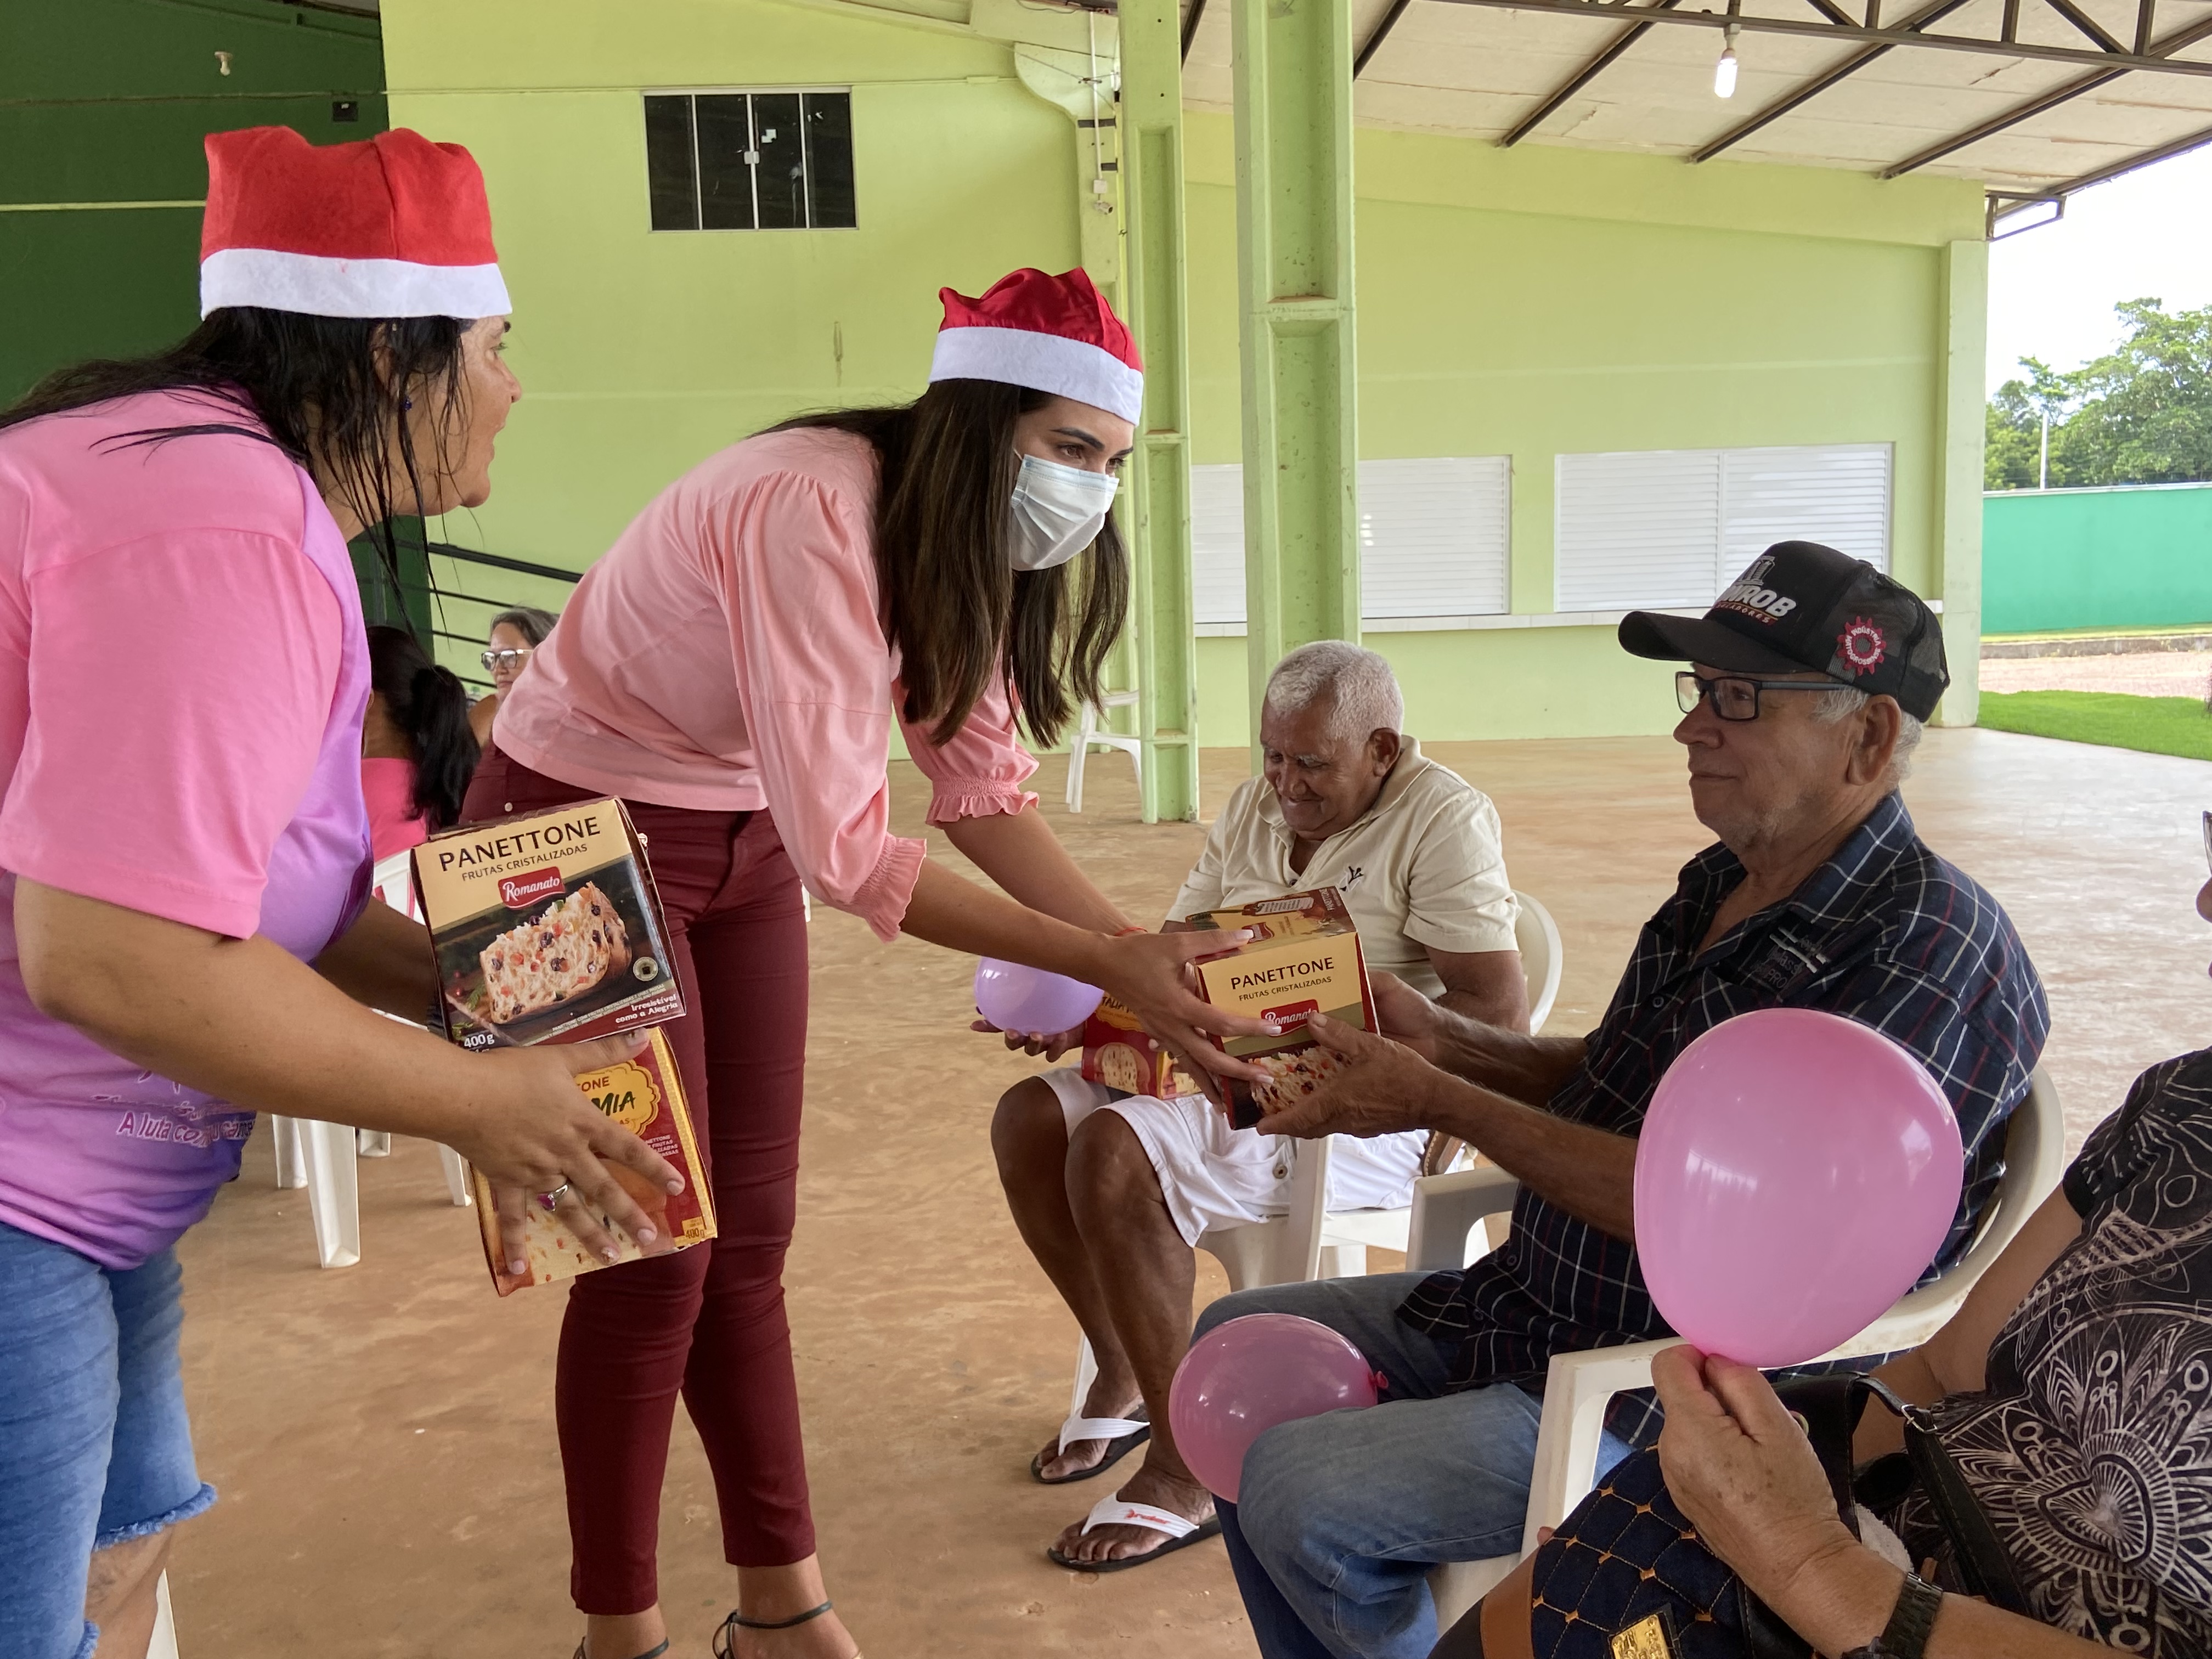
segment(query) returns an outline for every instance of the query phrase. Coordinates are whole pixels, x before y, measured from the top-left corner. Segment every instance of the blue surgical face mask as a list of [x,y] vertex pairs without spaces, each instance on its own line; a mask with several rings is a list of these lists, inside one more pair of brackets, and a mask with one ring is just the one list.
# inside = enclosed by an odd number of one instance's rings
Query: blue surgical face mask
[[1008,555],[1016,571],[1042,571],[1068,562],[1092,543],[1102,528],[1116,495],[1118,480],[1115,476],[1067,466],[1024,455],[1012,495]]

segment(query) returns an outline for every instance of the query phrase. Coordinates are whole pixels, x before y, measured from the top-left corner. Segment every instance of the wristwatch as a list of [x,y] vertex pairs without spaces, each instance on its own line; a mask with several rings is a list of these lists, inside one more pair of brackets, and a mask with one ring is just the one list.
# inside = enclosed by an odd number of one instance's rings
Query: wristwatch
[[1923,1650],[1945,1593],[1913,1573],[1906,1572],[1886,1628],[1873,1642],[1844,1654],[1841,1659],[1923,1659]]

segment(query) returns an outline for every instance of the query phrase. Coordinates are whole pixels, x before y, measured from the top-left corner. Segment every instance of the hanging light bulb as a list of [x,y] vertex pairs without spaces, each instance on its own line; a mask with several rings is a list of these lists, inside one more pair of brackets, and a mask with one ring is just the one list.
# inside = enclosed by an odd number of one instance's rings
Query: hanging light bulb
[[1738,25],[1730,22],[1724,29],[1724,48],[1716,64],[1713,79],[1713,93],[1720,99],[1730,99],[1736,89],[1739,65],[1735,43],[1738,32]]

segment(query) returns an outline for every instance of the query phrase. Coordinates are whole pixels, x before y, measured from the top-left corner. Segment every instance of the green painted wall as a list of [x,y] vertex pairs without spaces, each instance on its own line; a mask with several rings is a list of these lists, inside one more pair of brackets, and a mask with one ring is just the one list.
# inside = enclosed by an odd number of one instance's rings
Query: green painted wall
[[[508,555],[581,568],[666,481],[711,450],[803,407],[914,395],[924,380],[941,283],[974,290],[1015,264],[1072,265],[1080,247],[1073,126],[1014,79],[1012,50],[957,27],[854,7],[776,0],[667,0],[615,9],[580,0],[385,0],[392,120],[471,145],[485,164],[518,325],[512,356],[526,390],[503,442],[493,503],[433,533]],[[1361,129],[1356,141],[1360,451],[1367,457],[1504,453],[1514,456],[1512,609],[1551,611],[1553,458],[1561,451],[1859,441],[1896,445],[1893,539],[1897,574],[1932,598],[1944,592],[1945,353],[1979,349],[1978,322],[1947,301],[1947,247],[1981,236],[1979,187],[1970,181],[1680,161]],[[641,89],[756,85],[852,86],[860,208],[856,231],[659,234],[647,230]],[[1662,667],[1626,659],[1602,628],[1370,635],[1405,677],[1413,729],[1435,739],[1664,731],[1677,719]],[[1193,112],[1187,123],[1194,459],[1236,460],[1239,447],[1233,160],[1228,117]],[[1202,743],[1248,742],[1241,639],[1200,641]],[[1971,558],[1979,507],[1951,562]]]
[[[614,7],[581,0],[396,0],[384,8],[393,123],[470,145],[487,171],[502,267],[517,308],[509,355],[526,391],[501,442],[493,501],[468,524],[447,522],[441,538],[579,568],[606,547],[653,495],[698,459],[758,428],[811,406],[911,398],[925,381],[945,284],[973,293],[1021,264],[1065,270],[1078,256],[1073,123],[1020,85],[1006,46],[763,0],[677,0]],[[650,232],[641,88],[760,85],[852,87],[858,228],[843,231]],[[455,51],[456,38],[486,41],[484,51]]]
[[2198,627],[2212,622],[2212,483],[1992,493],[1984,498],[1984,627],[1991,634],[2043,633],[2107,628]]
[[[1931,596],[1943,588],[1937,559],[1942,257],[1947,241],[1979,233],[1979,187],[1957,180],[1907,179],[1905,191],[1847,173],[1674,161],[1364,130],[1358,133],[1360,439],[1363,457],[1506,453],[1514,457],[1510,609],[1539,615],[1553,611],[1553,460],[1559,452],[1869,441],[1895,443],[1892,556],[1899,579]],[[1366,635],[1398,668],[1416,732],[1437,739],[1664,732],[1678,719],[1666,668],[1620,653],[1609,628],[1516,628]],[[1233,173],[1226,118],[1189,117],[1194,459],[1200,464],[1238,459]],[[1249,720],[1227,677],[1241,641],[1200,641],[1204,742],[1243,744]]]
[[[147,352],[180,338],[198,319],[197,277],[205,133],[258,125],[292,125],[319,144],[367,137],[384,125],[383,70],[377,21],[264,0],[0,0],[0,404],[12,399],[46,371],[84,357]],[[339,97],[356,100],[358,121],[334,123],[331,106]],[[231,74],[222,74],[216,52],[230,53]]]

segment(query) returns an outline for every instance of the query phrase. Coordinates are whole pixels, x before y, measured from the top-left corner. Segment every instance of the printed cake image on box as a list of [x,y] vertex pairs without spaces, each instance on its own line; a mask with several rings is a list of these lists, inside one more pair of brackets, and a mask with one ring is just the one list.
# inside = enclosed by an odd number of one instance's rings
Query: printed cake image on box
[[1316,1012],[1371,1032],[1377,1024],[1356,927],[1337,889],[1328,887],[1187,918],[1199,929],[1250,929],[1256,936],[1243,945],[1194,963],[1205,1000],[1242,1015],[1274,1021],[1280,1035],[1218,1040],[1226,1053],[1269,1071],[1274,1081],[1266,1085],[1224,1079],[1233,1127],[1253,1127],[1263,1114],[1255,1091],[1291,1097],[1310,1092],[1336,1068],[1335,1058],[1305,1033],[1306,1017]]
[[1133,1014],[1109,995],[1106,995],[1084,1026],[1081,1073],[1085,1079],[1127,1094],[1170,1099],[1201,1091],[1199,1083],[1192,1079],[1176,1055],[1145,1030]]
[[441,834],[413,848],[416,889],[437,957],[447,1035],[466,1048],[584,1040],[677,1018],[684,1012],[645,854],[620,800],[606,799]]
[[[684,1192],[672,1195],[617,1164],[605,1166],[649,1217],[657,1230],[680,1249],[715,1237],[716,1225],[672,1052],[661,1031],[653,1030],[647,1048],[633,1058],[576,1078],[578,1086],[605,1115],[635,1133],[677,1169],[686,1182]],[[580,1246],[562,1215],[530,1205],[524,1237],[527,1271],[520,1276],[508,1271],[490,1183],[472,1168],[471,1176],[488,1264],[499,1295],[644,1258],[645,1252],[604,1214],[599,1219],[621,1249],[620,1262],[606,1262]]]

